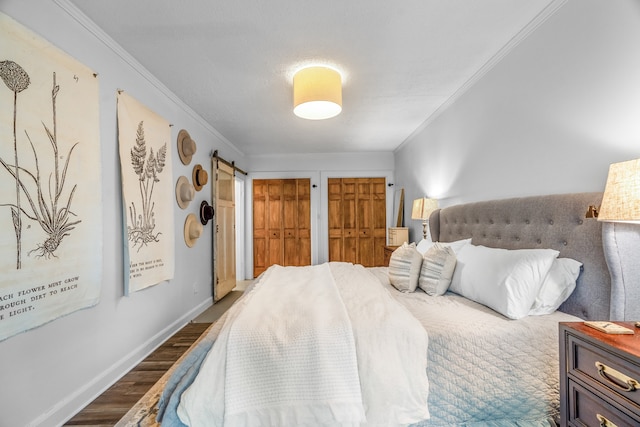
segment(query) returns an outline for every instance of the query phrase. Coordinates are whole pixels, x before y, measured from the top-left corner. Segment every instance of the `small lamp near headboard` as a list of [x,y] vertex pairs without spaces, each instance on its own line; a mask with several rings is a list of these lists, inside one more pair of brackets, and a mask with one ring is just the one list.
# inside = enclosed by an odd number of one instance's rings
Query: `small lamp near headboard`
[[611,303],[610,320],[637,320],[640,316],[640,268],[638,268],[638,257],[640,249],[640,196],[640,159],[611,164],[609,170],[605,189],[600,207],[590,206],[586,217],[596,218],[605,223],[602,228],[603,234],[603,247],[606,261],[611,278]]
[[418,199],[414,199],[412,209],[411,219],[416,220],[422,220],[423,228],[423,238],[426,239],[427,237],[428,225],[428,221],[430,214],[438,208],[438,202],[436,199],[432,199],[425,197]]
[[611,222],[640,223],[640,159],[611,164],[610,166],[602,202],[599,208],[595,206],[591,205],[586,213],[587,218],[596,218],[600,221]]

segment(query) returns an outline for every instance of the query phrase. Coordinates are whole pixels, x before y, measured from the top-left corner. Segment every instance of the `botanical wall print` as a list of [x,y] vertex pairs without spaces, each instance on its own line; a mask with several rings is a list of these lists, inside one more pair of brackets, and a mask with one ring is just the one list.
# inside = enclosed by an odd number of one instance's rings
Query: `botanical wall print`
[[133,292],[172,278],[174,273],[173,181],[169,145],[171,134],[169,123],[121,90],[118,95],[118,115],[119,147],[122,177],[122,186],[125,233],[125,293]]
[[92,71],[5,15],[0,13],[0,161],[0,340],[50,321],[58,317],[99,302],[102,266],[102,229],[98,78]]

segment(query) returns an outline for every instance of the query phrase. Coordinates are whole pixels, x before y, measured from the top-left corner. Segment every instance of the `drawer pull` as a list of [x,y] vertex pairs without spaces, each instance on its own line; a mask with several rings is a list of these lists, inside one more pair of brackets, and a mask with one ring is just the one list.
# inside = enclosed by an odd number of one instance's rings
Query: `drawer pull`
[[[630,392],[635,391],[638,384],[636,380],[596,360],[595,365],[598,370],[599,375],[609,383],[614,386],[618,389],[625,392]],[[618,381],[622,382],[627,387],[620,385]]]
[[596,417],[598,420],[600,427],[617,427],[617,425],[612,422],[602,415],[600,414],[596,414]]

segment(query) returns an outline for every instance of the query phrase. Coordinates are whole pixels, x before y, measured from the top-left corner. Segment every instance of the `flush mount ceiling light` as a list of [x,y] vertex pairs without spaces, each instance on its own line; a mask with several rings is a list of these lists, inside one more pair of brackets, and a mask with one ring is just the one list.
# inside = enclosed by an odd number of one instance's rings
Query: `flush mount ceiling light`
[[293,76],[294,114],[299,117],[306,119],[315,120],[327,119],[338,115],[342,109],[342,99],[341,74],[335,69],[324,66],[310,66],[300,70]]

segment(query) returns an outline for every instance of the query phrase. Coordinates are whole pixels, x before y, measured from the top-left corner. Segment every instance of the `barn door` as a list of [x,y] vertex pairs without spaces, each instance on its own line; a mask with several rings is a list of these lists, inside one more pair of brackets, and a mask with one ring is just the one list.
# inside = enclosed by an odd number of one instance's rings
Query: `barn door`
[[214,301],[219,301],[236,286],[235,256],[235,187],[234,168],[214,158],[212,161],[216,179],[213,188],[214,192],[213,197],[215,213],[214,244],[214,269],[213,273],[214,281]]

